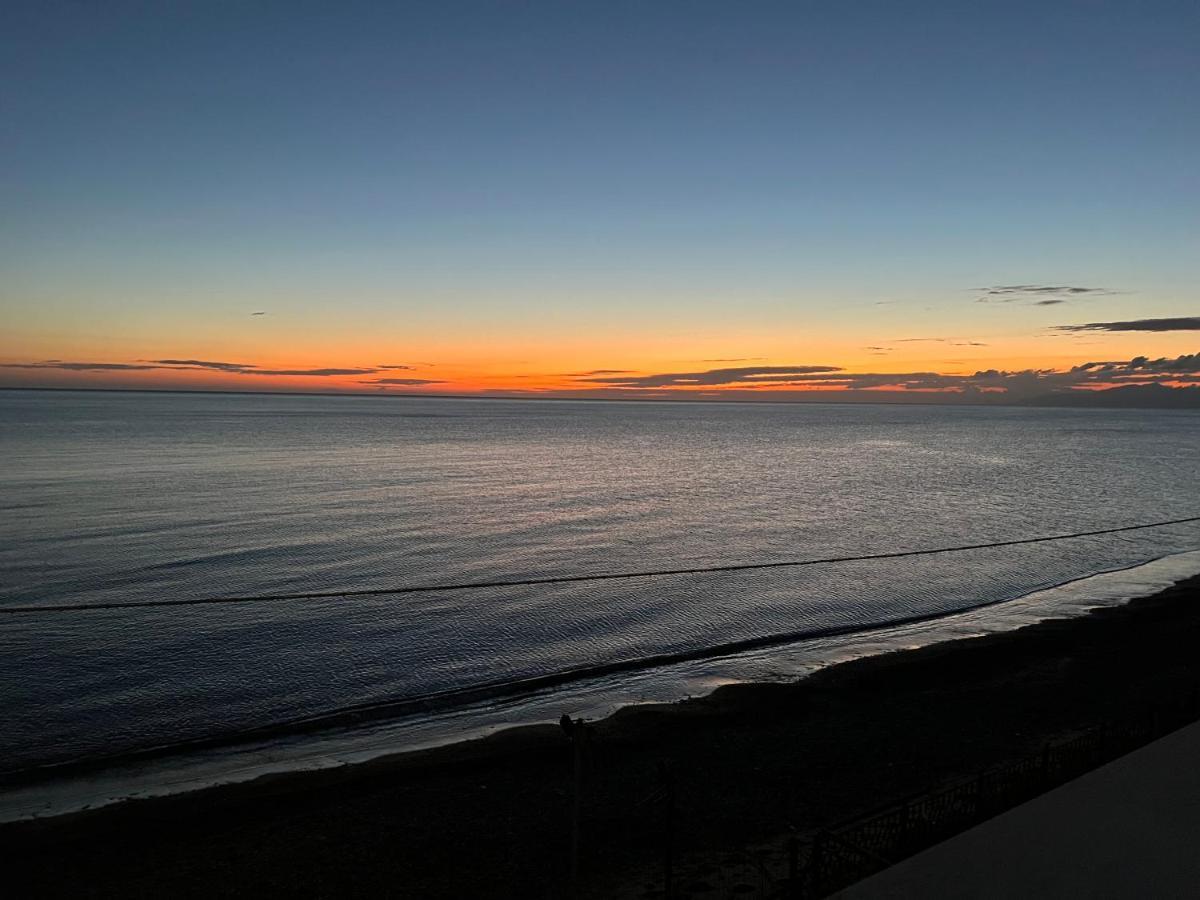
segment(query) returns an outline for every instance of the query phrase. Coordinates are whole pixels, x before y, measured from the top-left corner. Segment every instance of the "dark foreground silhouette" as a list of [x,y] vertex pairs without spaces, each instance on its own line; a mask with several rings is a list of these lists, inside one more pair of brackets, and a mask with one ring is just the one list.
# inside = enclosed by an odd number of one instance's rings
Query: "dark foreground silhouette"
[[713,885],[694,875],[750,845],[808,832],[982,769],[1034,756],[1050,741],[1064,741],[1101,723],[1144,717],[1155,705],[1190,696],[1200,678],[1198,578],[1149,598],[1080,618],[839,665],[795,685],[736,685],[682,704],[628,709],[579,731],[563,723],[514,730],[481,740],[328,772],[276,777],[187,796],[134,803],[56,820],[0,828],[4,888],[23,896],[253,896],[570,897],[574,863],[579,895],[653,897],[669,858],[678,897],[714,896]]

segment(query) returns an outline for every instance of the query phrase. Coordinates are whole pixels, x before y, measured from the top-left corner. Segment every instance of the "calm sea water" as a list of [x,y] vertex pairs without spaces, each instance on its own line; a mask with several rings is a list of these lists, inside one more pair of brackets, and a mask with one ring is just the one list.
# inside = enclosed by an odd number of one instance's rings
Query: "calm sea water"
[[[627,403],[0,391],[0,606],[104,602],[367,588],[826,557],[1014,539],[1190,516],[1200,512],[1200,414],[1183,411],[1114,411],[916,406]],[[868,625],[1025,595],[1042,587],[1200,547],[1200,528],[1184,526],[946,555],[786,569],[563,585],[281,603],[0,615],[0,752],[4,770],[162,745],[322,714],[342,707],[796,630]]]

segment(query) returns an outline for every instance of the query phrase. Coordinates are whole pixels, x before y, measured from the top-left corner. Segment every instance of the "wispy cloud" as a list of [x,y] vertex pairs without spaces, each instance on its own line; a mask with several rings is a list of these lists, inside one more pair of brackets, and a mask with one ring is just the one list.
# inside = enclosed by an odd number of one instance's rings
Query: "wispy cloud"
[[1110,322],[1096,322],[1083,324],[1055,326],[1054,330],[1066,332],[1104,331],[1111,332],[1158,332],[1200,330],[1200,316],[1189,317],[1157,318]]
[[40,362],[28,363],[10,363],[0,364],[0,368],[31,369],[56,369],[70,371],[137,371],[161,369],[166,367],[160,365],[144,364],[111,363],[89,362],[70,362],[55,360],[49,360]]
[[377,370],[411,370],[415,368],[413,365],[397,364],[388,364],[390,365],[381,364],[376,366]]
[[254,368],[253,364],[248,364],[188,359],[161,359],[144,361],[163,367],[201,369],[207,369],[230,372],[239,372]]
[[1039,306],[1062,305],[1072,299],[1111,295],[1117,292],[1108,288],[1070,285],[1024,284],[997,285],[975,289],[983,293],[975,302],[986,303],[1021,303]]
[[563,373],[562,377],[582,378],[593,376],[630,374],[634,370],[610,369],[597,369],[588,371],[572,373]]
[[253,364],[248,364],[186,359],[147,360],[165,368],[204,369],[244,375],[333,377],[338,376],[372,374],[380,369],[373,367],[292,369],[263,369]]
[[255,368],[243,370],[238,374],[255,375],[329,377],[371,374],[379,370],[372,368],[326,368],[283,370],[268,370]]
[[362,384],[383,385],[395,385],[414,386],[434,384],[443,384],[447,382],[439,380],[435,380],[415,378],[383,378],[358,382]]
[[584,377],[579,380],[618,387],[653,388],[673,386],[707,386],[743,383],[768,383],[775,380],[813,373],[824,373],[841,371],[839,367],[812,365],[770,366],[715,369],[701,372],[668,373],[639,376],[619,375],[600,377]]
[[196,370],[238,375],[328,377],[372,374],[381,370],[376,367],[287,369],[265,369],[248,364],[192,359],[159,359],[125,363],[90,362],[51,360],[27,363],[10,363],[0,364],[0,368],[35,369],[55,369],[67,371],[173,371]]

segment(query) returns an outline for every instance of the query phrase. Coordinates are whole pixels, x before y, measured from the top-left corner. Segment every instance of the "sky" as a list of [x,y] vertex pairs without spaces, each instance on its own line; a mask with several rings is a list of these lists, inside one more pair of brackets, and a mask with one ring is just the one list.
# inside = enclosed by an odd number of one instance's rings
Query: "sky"
[[809,399],[844,393],[881,399],[1017,396],[1155,382],[1179,388],[1200,381],[1200,3],[649,2],[157,2],[17,2],[6,4],[0,58],[0,387],[103,387],[561,396]]

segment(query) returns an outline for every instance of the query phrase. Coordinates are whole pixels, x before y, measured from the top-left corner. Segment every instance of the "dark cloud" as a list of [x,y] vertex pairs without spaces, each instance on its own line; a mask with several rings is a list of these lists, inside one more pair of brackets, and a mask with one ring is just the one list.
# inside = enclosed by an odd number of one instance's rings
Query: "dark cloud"
[[951,376],[928,372],[904,373],[846,373],[837,372],[828,374],[801,375],[788,378],[783,384],[808,387],[817,386],[828,388],[844,388],[858,390],[886,387],[912,389],[942,389],[959,385],[961,376]]
[[404,365],[400,364],[386,365],[381,364],[375,367],[380,370],[411,370],[416,367],[410,365]]
[[1115,294],[1113,290],[1101,287],[1089,287],[1070,285],[1018,284],[1014,285],[998,285],[975,289],[983,293],[976,302],[987,303],[1027,303],[1041,306],[1062,304],[1071,299],[1076,299],[1092,296],[1103,296]]
[[889,373],[849,373],[837,367],[818,366],[768,367],[717,370],[701,373],[671,373],[623,378],[591,378],[583,380],[613,388],[634,388],[649,394],[648,388],[689,388],[702,386],[729,385],[736,391],[791,387],[825,390],[871,391],[885,389],[905,391],[939,391],[963,394],[1002,394],[1011,400],[1023,400],[1058,392],[1125,384],[1178,383],[1200,383],[1200,353],[1172,358],[1136,357],[1130,360],[1089,362],[1065,371],[1050,369],[1032,369],[1013,371],[991,369],[959,374],[928,372]]
[[[309,376],[322,377],[371,374],[385,367],[325,368],[286,370],[278,369],[262,369],[252,364],[246,364],[186,359],[147,360],[161,368],[204,369],[246,375],[289,376]],[[410,368],[408,367],[386,367],[390,368]]]
[[265,311],[254,311],[249,314],[252,316],[263,316],[266,314]]
[[163,367],[192,368],[207,369],[230,372],[241,372],[255,367],[251,364],[246,364],[188,359],[162,359],[144,361]]
[[358,375],[371,374],[379,370],[372,368],[328,368],[285,370],[267,370],[254,368],[242,370],[238,374],[278,376],[305,376],[324,377]]
[[1187,317],[1161,318],[1111,322],[1097,322],[1082,324],[1056,326],[1054,330],[1066,332],[1099,331],[1118,332],[1134,331],[1139,332],[1156,332],[1200,330],[1200,316]]
[[1190,382],[1200,380],[1200,353],[1170,358],[1151,359],[1143,356],[1124,361],[1088,362],[1064,371],[1041,369],[1010,371],[991,369],[960,375],[923,372],[913,373],[843,373],[803,375],[790,379],[789,384],[858,390],[885,388],[898,388],[910,390],[944,390],[977,391],[1000,389],[1009,394],[1018,396],[1039,394],[1047,391],[1133,382],[1146,383],[1157,381]]
[[443,384],[448,382],[436,380],[413,378],[382,378],[369,381],[358,382],[363,384],[384,385],[399,385],[412,386],[434,384]]
[[749,384],[764,383],[810,373],[823,373],[840,371],[839,367],[805,365],[801,366],[771,366],[715,369],[702,372],[652,374],[643,376],[584,377],[580,380],[616,387],[649,388],[702,385],[707,386],[743,383]]
[[562,377],[582,378],[594,376],[607,375],[618,375],[631,373],[634,370],[602,369],[597,369],[583,372],[569,373],[563,373]]
[[39,369],[56,369],[70,371],[142,371],[153,370],[166,371],[199,370],[241,375],[280,376],[301,376],[324,377],[373,374],[381,369],[374,367],[291,369],[264,369],[248,364],[192,359],[159,359],[139,361],[135,363],[110,363],[52,360],[30,363],[16,363],[0,364],[4,368]]
[[16,363],[0,364],[4,368],[37,369],[57,369],[71,371],[138,371],[160,369],[165,367],[160,365],[146,364],[107,363],[89,362],[68,362],[53,360],[34,363]]
[[1099,374],[1128,375],[1165,374],[1192,374],[1200,372],[1200,352],[1172,358],[1163,358],[1153,359],[1143,356],[1136,357],[1128,361],[1089,362],[1073,368],[1072,372],[1083,372]]

